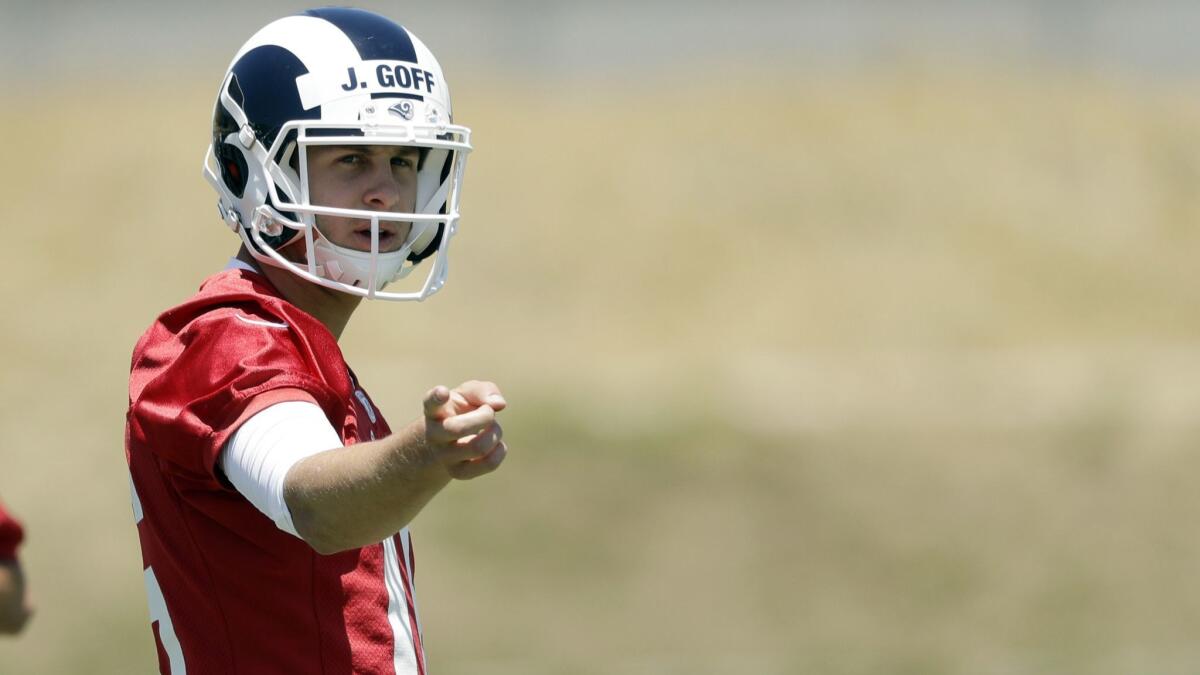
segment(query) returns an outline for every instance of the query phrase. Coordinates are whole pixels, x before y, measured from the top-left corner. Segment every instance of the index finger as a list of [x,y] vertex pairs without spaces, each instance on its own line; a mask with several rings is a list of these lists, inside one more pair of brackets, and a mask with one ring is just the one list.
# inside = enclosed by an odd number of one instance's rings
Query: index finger
[[495,383],[488,381],[471,380],[463,383],[454,389],[455,393],[459,394],[474,406],[488,405],[497,412],[504,409],[507,404],[499,388]]
[[453,412],[447,405],[451,398],[451,393],[449,389],[441,384],[428,391],[423,401],[423,409],[425,417],[439,421],[441,421],[451,416]]

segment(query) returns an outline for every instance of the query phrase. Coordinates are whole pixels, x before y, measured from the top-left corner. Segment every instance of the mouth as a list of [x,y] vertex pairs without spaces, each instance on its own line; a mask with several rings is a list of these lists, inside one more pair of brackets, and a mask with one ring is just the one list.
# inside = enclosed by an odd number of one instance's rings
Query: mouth
[[[396,224],[380,222],[379,227],[379,251],[384,252],[390,252],[399,249],[402,243]],[[371,226],[367,226],[354,230],[354,236],[356,243],[360,245],[362,250],[370,251],[371,247]]]

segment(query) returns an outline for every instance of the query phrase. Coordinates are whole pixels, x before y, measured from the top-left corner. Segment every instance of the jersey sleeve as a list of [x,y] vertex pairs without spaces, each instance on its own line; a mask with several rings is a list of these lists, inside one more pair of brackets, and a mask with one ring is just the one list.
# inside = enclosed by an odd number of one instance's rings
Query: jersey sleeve
[[283,531],[299,537],[283,494],[284,482],[291,468],[306,458],[342,446],[341,438],[321,409],[312,403],[296,401],[284,401],[257,412],[237,428],[223,448],[220,460],[225,476],[240,493]]
[[177,338],[178,345],[160,358],[151,347],[134,366],[134,378],[141,367],[152,373],[130,408],[130,431],[140,442],[186,477],[219,483],[216,464],[222,447],[242,421],[273,404],[290,400],[310,400],[328,412],[336,409],[336,394],[322,379],[316,357],[293,327],[258,316],[247,315],[238,309],[226,308],[195,319]]
[[24,533],[21,524],[7,512],[2,504],[0,504],[0,561],[12,561],[16,559],[17,549],[23,540]]

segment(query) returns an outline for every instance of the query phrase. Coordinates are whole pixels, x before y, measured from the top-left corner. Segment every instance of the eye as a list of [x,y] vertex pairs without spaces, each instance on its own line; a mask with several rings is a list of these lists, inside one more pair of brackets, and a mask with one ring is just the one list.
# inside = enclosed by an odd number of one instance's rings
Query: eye
[[391,161],[393,167],[398,167],[407,169],[411,169],[415,167],[413,156],[407,155],[399,156],[393,157]]

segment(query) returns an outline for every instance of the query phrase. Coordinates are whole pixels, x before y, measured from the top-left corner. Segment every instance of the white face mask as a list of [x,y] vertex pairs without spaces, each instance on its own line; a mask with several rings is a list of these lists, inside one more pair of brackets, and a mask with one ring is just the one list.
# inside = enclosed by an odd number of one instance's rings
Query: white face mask
[[[393,300],[422,300],[441,288],[447,275],[447,247],[457,228],[459,195],[466,155],[470,150],[468,128],[441,124],[396,124],[386,117],[365,132],[329,123],[313,122],[292,123],[283,127],[273,148],[253,153],[260,164],[272,205],[258,205],[248,227],[237,227],[256,259],[290,271],[314,283],[367,298]],[[422,159],[415,173],[415,204],[411,211],[352,209],[313,202],[310,181],[315,172],[308,164],[318,146],[419,147]],[[424,257],[431,257],[428,274],[399,290],[384,288],[407,277]],[[304,262],[290,260],[279,252],[282,247],[304,246],[303,256],[290,256]],[[321,221],[342,223],[340,237]],[[358,223],[353,235],[346,234],[346,222]],[[286,236],[286,245],[272,245]],[[298,169],[292,169],[292,154]]]

